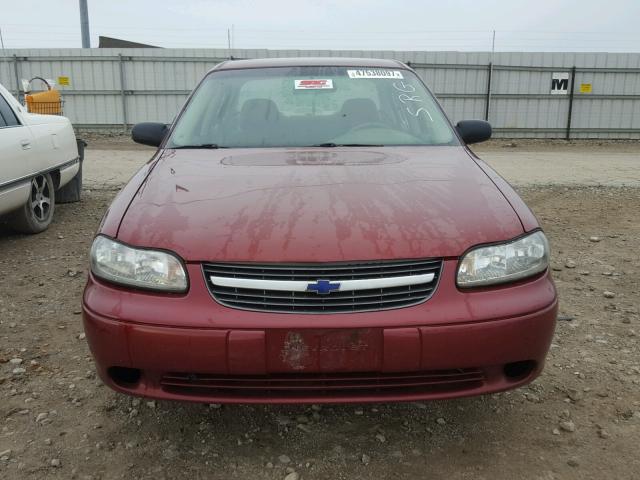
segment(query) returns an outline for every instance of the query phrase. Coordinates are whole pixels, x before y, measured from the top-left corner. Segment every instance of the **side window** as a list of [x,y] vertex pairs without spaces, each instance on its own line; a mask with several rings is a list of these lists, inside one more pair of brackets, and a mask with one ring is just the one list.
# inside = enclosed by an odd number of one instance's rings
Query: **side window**
[[4,127],[7,126],[15,126],[20,124],[15,114],[10,106],[6,100],[0,94],[0,126]]

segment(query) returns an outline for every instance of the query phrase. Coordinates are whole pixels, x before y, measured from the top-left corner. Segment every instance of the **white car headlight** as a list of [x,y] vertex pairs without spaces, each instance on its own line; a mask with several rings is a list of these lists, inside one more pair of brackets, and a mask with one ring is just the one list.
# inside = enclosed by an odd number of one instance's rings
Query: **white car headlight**
[[549,262],[549,246],[545,235],[540,230],[534,233],[506,243],[475,248],[466,253],[459,264],[457,275],[457,286],[462,287],[468,287],[483,286],[509,282],[532,276],[547,269]]
[[91,251],[91,270],[94,275],[107,281],[119,284],[138,288],[171,292],[185,292],[188,286],[186,273],[182,263],[177,257],[168,252],[133,248],[104,236],[97,236],[93,243]]

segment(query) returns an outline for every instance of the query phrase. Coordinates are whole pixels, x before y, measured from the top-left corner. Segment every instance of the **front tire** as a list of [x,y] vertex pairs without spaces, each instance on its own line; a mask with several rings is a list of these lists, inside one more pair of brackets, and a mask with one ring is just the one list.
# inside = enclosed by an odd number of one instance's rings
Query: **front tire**
[[53,218],[55,207],[55,192],[53,180],[50,174],[42,174],[34,177],[31,182],[31,188],[29,199],[25,205],[13,213],[9,219],[9,223],[12,228],[20,232],[30,234],[39,233],[47,229]]

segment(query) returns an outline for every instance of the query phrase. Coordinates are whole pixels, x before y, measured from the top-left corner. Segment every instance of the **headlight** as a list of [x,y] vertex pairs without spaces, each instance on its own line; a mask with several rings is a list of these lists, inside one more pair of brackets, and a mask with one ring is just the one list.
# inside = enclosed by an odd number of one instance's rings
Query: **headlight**
[[113,283],[139,288],[173,292],[183,292],[187,290],[187,277],[181,261],[175,256],[167,252],[133,248],[111,239],[103,236],[99,236],[94,240],[91,252],[91,270],[96,276]]
[[547,239],[541,230],[529,235],[507,243],[489,246],[479,247],[468,252],[462,259],[459,265],[457,275],[457,284],[461,287],[469,287],[490,285],[514,281],[534,275],[547,269],[549,261],[549,248]]

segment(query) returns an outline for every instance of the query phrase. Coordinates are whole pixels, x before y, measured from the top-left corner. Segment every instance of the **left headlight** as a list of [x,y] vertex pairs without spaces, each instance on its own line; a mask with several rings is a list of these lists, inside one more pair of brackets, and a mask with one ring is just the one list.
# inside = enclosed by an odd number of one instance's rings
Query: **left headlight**
[[118,284],[138,288],[171,292],[185,292],[188,286],[187,277],[183,264],[175,255],[162,251],[133,248],[104,236],[97,236],[93,243],[90,256],[92,273],[101,279]]
[[546,270],[549,264],[549,246],[545,235],[540,230],[534,233],[506,243],[495,245],[478,247],[466,253],[459,264],[457,275],[457,284],[461,287],[468,287],[483,286],[511,282],[535,275]]

